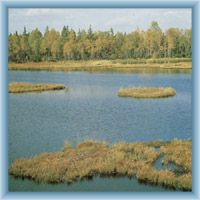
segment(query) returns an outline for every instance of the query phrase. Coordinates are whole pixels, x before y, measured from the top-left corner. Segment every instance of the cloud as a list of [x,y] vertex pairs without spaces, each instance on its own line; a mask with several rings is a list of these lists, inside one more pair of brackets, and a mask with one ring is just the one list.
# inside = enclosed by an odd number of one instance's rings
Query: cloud
[[46,15],[52,14],[55,14],[54,11],[53,11],[50,9],[40,9],[34,8],[36,9],[28,9],[25,13],[26,16],[43,15],[45,14]]
[[170,27],[187,28],[191,28],[191,9],[125,9],[68,9],[52,9],[48,8],[44,9],[37,8],[27,9],[15,9],[11,8],[13,9],[9,9],[9,32],[22,31],[24,26],[26,26],[27,30],[31,30],[37,27],[42,31],[44,31],[46,26],[53,27],[60,31],[64,25],[69,25],[69,27],[76,30],[81,29],[88,29],[90,24],[94,30],[107,30],[111,28],[111,27],[116,31],[128,32],[132,31],[138,27],[143,30],[147,29],[150,25],[151,21],[157,21],[162,29],[166,29]]

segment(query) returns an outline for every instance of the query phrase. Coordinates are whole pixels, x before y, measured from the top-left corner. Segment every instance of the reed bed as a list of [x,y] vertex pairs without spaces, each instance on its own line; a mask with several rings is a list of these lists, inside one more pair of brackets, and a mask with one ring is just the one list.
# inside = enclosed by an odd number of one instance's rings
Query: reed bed
[[119,71],[123,72],[124,71],[139,70],[150,69],[155,71],[161,69],[165,70],[169,69],[186,70],[193,68],[192,67],[191,59],[186,59],[182,58],[184,59],[168,59],[168,61],[167,61],[163,59],[144,59],[138,60],[134,59],[122,60],[97,60],[75,61],[71,60],[65,61],[49,62],[45,61],[39,62],[17,63],[9,63],[9,70],[20,70],[41,71],[39,70],[46,71],[87,71],[91,72],[108,71]]
[[178,140],[173,140],[171,143],[165,146],[163,146],[160,148],[161,154],[162,152],[165,156],[164,164],[169,164],[167,163],[171,162],[175,163],[178,166],[182,168],[182,171],[183,169],[185,173],[188,173],[192,171],[192,152],[190,151],[188,151],[188,149],[192,149],[192,145],[191,141],[186,141],[182,142]]
[[129,64],[150,64],[155,63],[159,64],[166,63],[173,63],[188,62],[192,62],[192,59],[190,58],[157,58],[153,59],[118,59],[113,61],[113,63]]
[[172,87],[160,88],[144,88],[136,87],[133,87],[129,88],[120,88],[118,92],[118,96],[121,97],[126,97],[143,98],[160,98],[174,96],[176,93],[175,89],[171,88]]
[[[106,142],[86,141],[78,145],[73,149],[68,142],[65,142],[63,150],[53,153],[43,153],[29,159],[19,159],[12,163],[9,169],[9,173],[15,177],[28,178],[38,182],[53,183],[60,183],[62,182],[71,183],[78,180],[86,179],[90,179],[94,176],[124,176],[136,178],[142,182],[169,187],[182,190],[191,191],[192,187],[191,162],[189,161],[186,163],[182,162],[184,159],[191,160],[191,141],[183,141],[181,140],[177,141],[173,141],[166,143],[159,143],[161,149],[160,153],[155,150],[151,143],[138,142],[136,143],[119,143],[109,146]],[[184,174],[177,176],[173,171],[167,170],[157,170],[153,167],[155,162],[161,154],[166,155],[166,162],[174,162],[180,166],[187,167],[187,169]],[[175,145],[179,152],[174,151]]]
[[10,83],[9,86],[9,93],[18,93],[35,92],[39,92],[53,90],[58,90],[65,89],[65,86],[62,84],[47,84],[25,83],[20,82],[16,83]]

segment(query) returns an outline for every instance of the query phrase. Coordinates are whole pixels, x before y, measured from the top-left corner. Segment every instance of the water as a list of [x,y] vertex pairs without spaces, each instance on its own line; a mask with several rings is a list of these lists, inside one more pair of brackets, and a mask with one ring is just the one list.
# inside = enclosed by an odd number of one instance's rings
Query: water
[[27,191],[38,192],[36,191],[50,192],[54,191],[55,192],[77,192],[82,191],[87,192],[91,191],[100,192],[117,192],[121,191],[128,192],[132,191],[137,192],[152,192],[157,191],[161,192],[170,191],[174,191],[174,190],[167,188],[167,189],[160,186],[155,186],[144,184],[139,183],[136,179],[131,179],[124,177],[110,178],[94,177],[93,180],[88,180],[76,182],[70,185],[66,184],[38,184],[33,181],[25,179],[24,180],[16,179],[12,177],[10,177],[9,182],[11,191],[15,192],[19,191]]
[[156,170],[169,170],[174,172],[174,174],[179,176],[180,175],[184,175],[186,173],[184,169],[185,168],[180,167],[182,166],[177,166],[174,162],[170,162],[166,164],[163,163],[164,159],[165,161],[165,157],[162,153],[156,161],[155,160],[154,166]]
[[[83,72],[72,72],[68,73],[60,72],[35,72],[9,71],[9,81],[20,82],[51,83],[59,83],[64,84],[69,87],[69,91],[53,91],[40,93],[18,94],[9,94],[9,162],[22,157],[26,158],[44,152],[60,151],[66,138],[73,146],[87,139],[102,140],[112,143],[123,141],[129,142],[159,140],[157,139],[170,140],[175,138],[182,139],[191,139],[192,135],[191,90],[192,92],[191,74],[165,74],[161,73],[151,74],[131,74],[109,73],[96,73],[92,74]],[[176,89],[177,94],[173,97],[162,99],[145,99],[121,98],[117,96],[117,92],[120,87],[127,87],[129,86],[154,87],[161,87],[170,86]],[[47,189],[53,188],[62,190],[86,190],[88,182],[84,182],[71,186],[58,186],[46,185]],[[13,180],[11,177],[9,185],[10,190],[17,190],[24,184],[24,190],[29,191],[33,182],[26,180],[27,185],[21,180]],[[138,191],[137,187],[132,187],[130,182],[134,181],[123,177],[122,183],[128,187],[121,187],[120,183],[116,187],[122,191]],[[101,185],[103,181],[107,184],[108,179],[95,178],[92,184],[97,184],[100,188],[93,186],[91,190],[99,190],[103,189]],[[36,184],[33,190],[43,191],[44,187]],[[146,186],[140,184],[140,190],[146,191]],[[154,186],[152,190],[159,191],[163,189]],[[115,190],[111,187],[107,188],[113,191]],[[21,184],[15,184],[16,181]]]

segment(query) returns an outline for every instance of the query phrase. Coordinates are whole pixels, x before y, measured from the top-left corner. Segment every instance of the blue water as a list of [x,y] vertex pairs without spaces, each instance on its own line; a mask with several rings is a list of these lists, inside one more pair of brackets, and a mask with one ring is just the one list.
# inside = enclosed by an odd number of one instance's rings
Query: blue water
[[[102,140],[112,143],[123,141],[131,142],[156,140],[160,139],[165,140],[170,140],[175,138],[182,139],[192,139],[192,122],[191,93],[192,89],[191,74],[180,74],[182,73],[170,74],[159,73],[153,74],[132,74],[110,73],[98,73],[72,72],[68,73],[60,72],[35,72],[9,71],[9,82],[58,83],[64,84],[69,90],[22,94],[9,94],[9,162],[22,157],[29,157],[44,152],[49,152],[61,150],[65,139],[69,140],[73,146],[87,139]],[[161,87],[170,86],[176,89],[177,94],[173,97],[161,99],[144,99],[122,98],[117,96],[117,92],[120,87],[130,87],[128,86]],[[10,190],[17,190],[17,184],[9,184]],[[127,188],[123,187],[118,187],[124,192]],[[160,191],[158,187],[155,187],[155,191]],[[134,188],[127,187],[134,192]],[[143,185],[140,189],[145,190]],[[39,191],[42,187],[38,186]],[[128,178],[124,180],[130,181]],[[12,179],[9,183],[13,183]]]

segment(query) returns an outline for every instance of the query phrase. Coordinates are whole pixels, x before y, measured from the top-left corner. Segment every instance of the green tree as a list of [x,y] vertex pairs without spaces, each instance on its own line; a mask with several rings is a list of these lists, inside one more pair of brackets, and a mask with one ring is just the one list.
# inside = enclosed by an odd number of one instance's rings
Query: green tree
[[23,62],[27,62],[30,58],[31,49],[28,41],[28,36],[29,36],[26,31],[26,27],[24,27],[24,30],[22,36],[20,38],[20,50],[21,48],[20,53],[21,59]]
[[[49,30],[51,31],[46,31],[42,40],[41,47],[41,53],[44,59],[46,60],[50,60],[58,56],[58,55],[59,54],[54,52],[59,52],[56,50],[55,50],[57,47],[58,46],[62,47],[58,44],[60,44],[60,36],[59,32],[58,32],[54,29]],[[61,50],[59,51],[61,52],[63,51]],[[56,41],[58,42],[55,42]],[[54,57],[53,55],[54,54]]]
[[75,31],[67,26],[63,27],[60,33],[54,29],[49,30],[48,25],[45,30],[44,35],[37,29],[33,30],[31,33],[27,33],[26,27],[24,27],[24,31],[20,35],[17,31],[15,34],[9,34],[8,40],[9,40],[8,48],[9,52],[9,61],[16,62],[22,62],[33,61],[37,62],[41,60],[56,60],[71,59],[75,60],[102,59],[124,59],[135,58],[133,59],[144,58],[181,57],[192,57],[192,30],[190,29],[181,30],[177,28],[170,28],[164,32],[161,29],[156,21],[153,21],[148,30],[145,31],[135,30],[129,33],[121,33],[119,32],[115,34],[112,28],[108,31],[93,31],[90,25],[88,30],[80,30],[76,33]]
[[179,41],[178,42],[180,35],[180,30],[176,28],[171,28],[167,30],[166,35],[167,41],[168,53],[168,57],[175,57],[177,54],[178,43]]
[[36,28],[36,29],[31,32],[28,38],[28,40],[30,47],[31,51],[30,56],[30,60],[33,61],[37,62],[41,60],[40,48],[41,48],[42,33]]
[[14,35],[10,34],[9,36],[8,45],[8,51],[9,61],[18,62],[22,62],[20,56],[20,38],[16,32]]
[[54,40],[51,46],[51,52],[53,59],[58,60],[60,60],[62,57],[62,51],[63,53],[62,46],[62,42],[60,38],[56,38],[58,39]]

